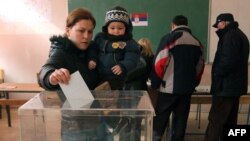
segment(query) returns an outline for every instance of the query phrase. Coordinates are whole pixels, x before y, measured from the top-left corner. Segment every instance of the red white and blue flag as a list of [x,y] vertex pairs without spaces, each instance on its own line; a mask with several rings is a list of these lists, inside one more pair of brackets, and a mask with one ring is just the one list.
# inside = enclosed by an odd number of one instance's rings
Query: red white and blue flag
[[148,26],[148,14],[146,13],[132,13],[130,17],[131,17],[131,21],[134,27],[135,26]]

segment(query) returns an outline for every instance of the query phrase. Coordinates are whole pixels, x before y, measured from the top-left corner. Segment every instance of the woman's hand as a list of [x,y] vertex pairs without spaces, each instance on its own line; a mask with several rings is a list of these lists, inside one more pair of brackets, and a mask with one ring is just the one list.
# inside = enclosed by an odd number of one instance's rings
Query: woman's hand
[[55,85],[59,84],[60,83],[64,84],[68,84],[68,83],[70,79],[70,73],[67,69],[63,68],[59,68],[61,69],[57,69],[49,76],[49,80],[50,84]]

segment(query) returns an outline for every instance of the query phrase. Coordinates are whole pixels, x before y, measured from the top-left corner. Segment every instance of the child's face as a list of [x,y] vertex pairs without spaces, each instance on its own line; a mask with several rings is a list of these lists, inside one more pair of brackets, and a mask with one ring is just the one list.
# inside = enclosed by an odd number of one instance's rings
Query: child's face
[[108,27],[108,33],[111,35],[118,36],[126,34],[125,33],[126,28],[124,23],[120,22],[112,22],[108,25],[107,29]]

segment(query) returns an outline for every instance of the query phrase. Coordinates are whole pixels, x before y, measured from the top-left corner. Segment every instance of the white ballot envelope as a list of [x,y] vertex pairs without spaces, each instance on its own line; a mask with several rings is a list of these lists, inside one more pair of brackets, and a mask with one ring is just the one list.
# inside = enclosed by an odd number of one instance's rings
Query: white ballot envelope
[[71,108],[77,108],[86,107],[86,105],[91,105],[92,101],[93,103],[94,98],[92,94],[86,84],[79,72],[80,71],[77,71],[73,73],[72,72],[71,77],[69,83],[67,84],[68,85],[59,83],[60,86],[67,100],[66,102],[69,102],[66,104],[69,104]]

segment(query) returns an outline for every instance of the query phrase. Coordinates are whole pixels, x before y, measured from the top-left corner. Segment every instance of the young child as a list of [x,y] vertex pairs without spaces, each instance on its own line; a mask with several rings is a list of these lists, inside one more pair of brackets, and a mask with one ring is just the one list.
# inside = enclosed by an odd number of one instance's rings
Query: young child
[[[102,32],[97,34],[94,40],[97,45],[97,59],[93,58],[89,63],[89,68],[91,69],[97,66],[99,71],[99,75],[102,81],[108,81],[110,85],[112,90],[121,90],[123,87],[128,73],[136,68],[138,62],[140,57],[140,50],[139,45],[132,37],[132,24],[129,17],[127,10],[119,6],[115,6],[106,13],[104,26],[102,28]],[[115,117],[109,116],[103,119],[107,124],[107,129],[113,129],[111,133],[111,139],[116,134],[120,134],[121,140],[129,140],[123,136],[129,134],[124,129],[128,127],[130,123],[130,118],[126,117]]]
[[[117,6],[107,12],[105,19],[105,24],[102,28],[102,32],[98,33],[94,39],[98,46],[97,53],[98,51],[98,62],[97,64],[100,76],[103,81],[109,81],[112,90],[117,90],[122,89],[125,80],[128,72],[129,72],[136,67],[138,61],[140,56],[140,52],[138,43],[132,38],[132,24],[130,20],[128,12],[123,7]],[[96,62],[93,60],[89,62],[89,67],[93,66],[94,68]]]

